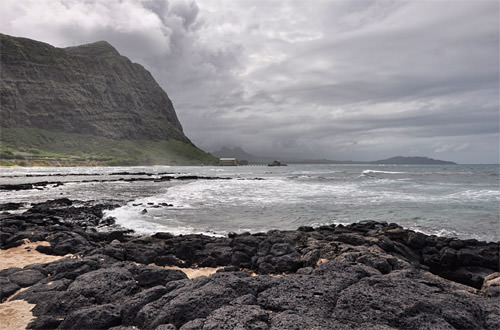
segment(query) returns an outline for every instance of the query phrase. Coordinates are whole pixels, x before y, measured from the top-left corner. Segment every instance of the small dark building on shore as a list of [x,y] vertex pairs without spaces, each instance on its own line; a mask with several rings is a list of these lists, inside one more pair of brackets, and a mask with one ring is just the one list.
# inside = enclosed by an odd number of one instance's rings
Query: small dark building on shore
[[236,158],[220,158],[219,161],[219,165],[222,166],[235,166],[237,165],[237,161]]

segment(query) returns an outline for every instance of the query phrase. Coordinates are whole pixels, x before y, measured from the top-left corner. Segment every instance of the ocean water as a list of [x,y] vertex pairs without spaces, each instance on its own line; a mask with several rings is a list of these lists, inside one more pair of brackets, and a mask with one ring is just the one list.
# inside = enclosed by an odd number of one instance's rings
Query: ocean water
[[[500,241],[500,204],[499,165],[490,165],[290,165],[286,167],[250,166],[226,167],[171,167],[167,166],[149,167],[43,168],[0,168],[0,177],[3,184],[48,181],[66,182],[60,186],[49,185],[42,190],[1,191],[0,202],[24,202],[28,204],[61,197],[83,200],[116,201],[124,206],[107,212],[107,216],[115,217],[118,224],[142,234],[166,231],[176,234],[201,233],[223,236],[229,232],[256,232],[274,229],[294,229],[303,225],[345,224],[365,220],[394,222],[408,228],[429,234],[494,241]],[[131,182],[120,181],[120,178],[158,178],[167,175],[177,176],[182,175],[214,176],[231,179],[202,180],[140,181]],[[124,171],[138,174],[134,175],[119,174]]]

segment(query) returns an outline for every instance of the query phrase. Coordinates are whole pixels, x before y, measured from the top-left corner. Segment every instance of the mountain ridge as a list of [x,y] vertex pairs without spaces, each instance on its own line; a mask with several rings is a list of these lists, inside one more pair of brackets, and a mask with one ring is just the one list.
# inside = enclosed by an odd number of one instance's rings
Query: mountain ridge
[[[396,156],[390,158],[372,161],[357,161],[349,160],[345,161],[325,159],[285,159],[285,162],[293,164],[382,164],[394,164],[409,165],[413,164],[418,165],[426,165],[424,164],[433,165],[452,165],[457,163],[449,161],[438,160],[427,157],[417,156]],[[266,163],[274,159],[271,157],[261,157],[250,154],[245,151],[240,147],[231,147],[223,146],[217,151],[211,153],[218,157],[233,157],[239,160],[245,160],[257,163]]]
[[370,163],[379,164],[402,164],[406,165],[413,164],[418,164],[439,165],[455,165],[455,162],[440,160],[433,159],[428,157],[416,156],[396,156],[387,159],[374,161]]
[[[1,128],[2,149],[15,150],[35,148],[42,152],[62,152],[51,147],[50,143],[33,145],[32,141],[24,145],[19,142],[21,134],[31,133],[48,137],[55,134],[71,141],[74,147],[63,148],[65,153],[80,155],[85,148],[84,141],[78,142],[79,137],[74,134],[100,138],[104,145],[111,144],[110,148],[90,150],[91,154],[124,158],[136,163],[203,162],[212,163],[216,161],[214,157],[196,147],[185,135],[170,98],[143,66],[121,55],[110,43],[103,41],[65,48],[58,48],[39,41],[0,34],[0,47],[1,63],[0,78]],[[141,151],[141,141],[179,141],[186,151],[179,153],[157,147],[153,152]],[[134,150],[120,150],[123,140],[134,141]]]

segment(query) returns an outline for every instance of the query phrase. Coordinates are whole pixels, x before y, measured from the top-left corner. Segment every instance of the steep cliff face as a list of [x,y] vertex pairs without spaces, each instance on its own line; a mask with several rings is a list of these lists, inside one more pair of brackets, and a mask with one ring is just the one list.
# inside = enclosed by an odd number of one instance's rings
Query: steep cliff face
[[170,100],[167,95],[154,80],[150,73],[141,66],[120,55],[109,43],[102,41],[90,44],[62,49],[53,47],[47,44],[27,39],[1,35],[1,85],[2,123],[10,127],[22,126],[76,133],[82,133],[115,138],[136,138],[159,139],[172,138],[187,142]]
[[170,99],[153,78],[150,73],[140,65],[119,54],[110,44],[104,41],[74,47],[58,48],[42,42],[0,34],[0,51],[1,55],[0,80],[1,125],[12,139],[12,129],[35,129],[39,132],[88,135],[116,141],[120,140],[177,141],[196,148],[184,134]]

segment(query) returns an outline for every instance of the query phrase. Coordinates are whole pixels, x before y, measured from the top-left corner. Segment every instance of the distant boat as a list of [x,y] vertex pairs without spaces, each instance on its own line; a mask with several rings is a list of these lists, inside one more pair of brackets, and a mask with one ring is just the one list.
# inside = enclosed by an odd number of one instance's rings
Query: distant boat
[[281,161],[275,160],[273,162],[268,164],[268,166],[287,166],[287,164],[283,163],[279,162]]

